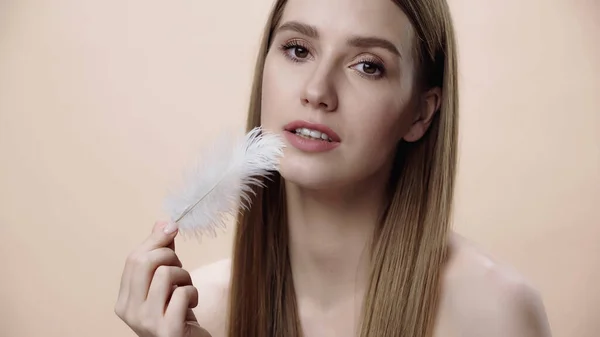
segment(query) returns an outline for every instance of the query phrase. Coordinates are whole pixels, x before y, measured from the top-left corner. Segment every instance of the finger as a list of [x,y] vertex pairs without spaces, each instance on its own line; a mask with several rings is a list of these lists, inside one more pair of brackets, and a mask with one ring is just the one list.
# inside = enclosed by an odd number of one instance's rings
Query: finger
[[151,282],[155,272],[159,266],[165,266],[180,267],[183,265],[173,250],[163,247],[151,251],[137,257],[135,262],[135,267],[132,268],[133,272],[131,275],[129,285],[129,297],[128,301],[135,304],[140,304],[146,300]]
[[[176,265],[181,266],[181,263],[174,253],[174,238],[177,234],[177,226],[171,226],[171,232],[164,232],[165,227],[169,225],[169,222],[163,221],[157,221],[154,225],[152,233],[136,250],[130,253],[123,268],[120,283],[119,293],[114,308],[117,315],[123,315],[130,301],[141,303],[147,295],[147,291],[154,267],[148,267],[147,265],[152,263],[157,264],[163,263],[169,265]],[[159,247],[165,244],[171,248],[171,259],[167,256],[153,258],[146,256],[149,249],[151,252],[153,247]],[[169,245],[169,240],[173,243]],[[146,270],[142,270],[145,266]]]
[[182,267],[182,263],[176,253],[172,249],[165,247],[161,247],[163,248],[158,248],[147,253],[148,259],[149,267],[153,268],[154,270],[161,265],[173,266]]
[[[176,237],[179,232],[178,224],[174,222],[170,221],[169,221],[162,230],[167,234],[174,233]],[[175,240],[174,238],[165,246],[175,251]]]
[[[191,308],[188,308],[186,312],[185,321],[188,322],[193,322],[198,323],[198,321],[192,309],[193,307],[197,306],[197,303],[196,304],[196,305]],[[195,301],[197,302],[199,301]]]
[[178,267],[160,266],[156,271],[149,290],[147,300],[147,305],[159,311],[161,316],[164,314],[167,304],[172,297],[172,293],[178,289],[173,287],[175,286],[180,287],[192,285],[192,279],[189,273],[185,270]]
[[[128,255],[122,270],[120,282],[119,294],[118,297],[116,307],[122,307],[129,297],[129,293],[132,273],[137,269],[136,267],[140,262],[140,258],[147,248],[146,246],[141,245],[138,247]],[[153,227],[153,232],[167,225],[165,221],[156,221]],[[144,242],[144,244],[149,241],[148,237]]]
[[172,250],[173,251],[175,251],[175,239],[173,239],[166,247]]
[[134,267],[139,263],[140,256],[151,250],[165,246],[170,246],[170,241],[174,241],[173,237],[177,235],[176,231],[170,234],[165,233],[164,228],[170,224],[166,221],[157,221],[154,225],[151,235],[138,247],[132,252],[131,252],[126,261],[123,271],[121,281],[121,286],[129,283],[130,275],[133,271]]
[[167,221],[157,221],[154,226],[151,234],[140,246],[138,250],[139,252],[143,252],[152,250],[157,248],[164,247],[171,245],[178,232],[177,224]]
[[173,292],[165,313],[165,321],[169,324],[177,325],[190,319],[195,318],[189,309],[196,307],[198,304],[198,292],[197,288],[191,285],[177,287]]

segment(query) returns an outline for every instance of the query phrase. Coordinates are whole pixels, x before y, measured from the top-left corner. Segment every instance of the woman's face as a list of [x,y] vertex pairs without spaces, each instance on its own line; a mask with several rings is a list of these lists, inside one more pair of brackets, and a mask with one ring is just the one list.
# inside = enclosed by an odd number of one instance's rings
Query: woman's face
[[[271,47],[267,55],[264,70],[261,115],[261,124],[265,129],[284,134],[287,146],[281,164],[281,174],[287,180],[308,188],[321,189],[353,185],[387,173],[399,140],[414,141],[421,137],[426,129],[439,101],[439,93],[433,90],[426,95],[414,95],[415,62],[413,52],[414,35],[411,24],[401,9],[390,0],[290,0],[274,33]],[[428,107],[417,112],[416,105]]]

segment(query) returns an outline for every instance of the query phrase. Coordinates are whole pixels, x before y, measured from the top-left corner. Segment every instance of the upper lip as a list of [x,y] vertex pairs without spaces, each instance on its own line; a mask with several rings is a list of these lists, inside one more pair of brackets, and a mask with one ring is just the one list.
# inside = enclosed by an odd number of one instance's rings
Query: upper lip
[[337,133],[327,126],[323,124],[314,123],[306,121],[298,120],[287,124],[284,128],[286,131],[290,131],[292,132],[299,128],[305,128],[321,132],[326,134],[330,137],[332,141],[339,142],[341,140]]

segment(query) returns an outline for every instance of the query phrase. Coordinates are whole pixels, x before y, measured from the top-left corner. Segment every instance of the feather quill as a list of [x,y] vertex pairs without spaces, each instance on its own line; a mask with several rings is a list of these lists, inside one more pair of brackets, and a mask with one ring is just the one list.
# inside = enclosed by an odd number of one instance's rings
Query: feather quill
[[262,128],[258,127],[248,132],[242,139],[236,139],[230,135],[213,144],[212,148],[201,156],[198,164],[194,165],[184,178],[184,185],[178,192],[169,194],[165,201],[166,210],[171,220],[177,224],[181,233],[185,235],[190,234],[197,236],[209,234],[216,235],[216,228],[225,229],[229,218],[240,211],[249,209],[251,205],[251,198],[254,186],[262,186],[262,178],[267,178],[275,171],[279,170],[279,160],[283,154],[284,143],[278,134],[265,132]]

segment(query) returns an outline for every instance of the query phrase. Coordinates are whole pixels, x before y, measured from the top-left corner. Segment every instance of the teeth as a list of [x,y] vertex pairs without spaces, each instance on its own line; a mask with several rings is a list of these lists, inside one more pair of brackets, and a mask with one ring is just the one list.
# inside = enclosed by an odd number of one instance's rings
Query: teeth
[[317,139],[327,141],[332,141],[332,139],[326,134],[318,131],[305,128],[299,128],[295,130],[295,134],[303,136],[307,138]]

